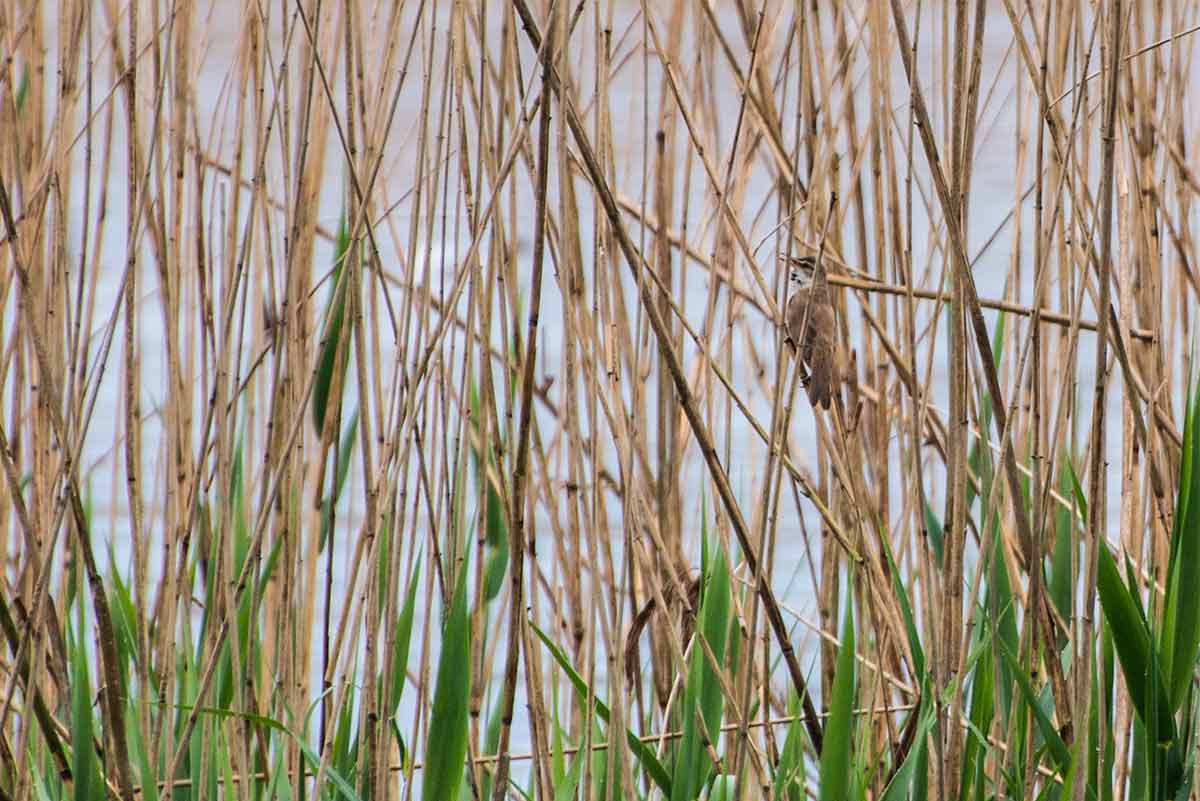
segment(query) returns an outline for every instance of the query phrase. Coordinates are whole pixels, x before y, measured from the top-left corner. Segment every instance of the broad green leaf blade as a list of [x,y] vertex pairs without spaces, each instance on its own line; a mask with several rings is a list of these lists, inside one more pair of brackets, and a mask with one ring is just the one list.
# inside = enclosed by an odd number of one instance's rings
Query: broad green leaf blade
[[[341,705],[340,709],[334,710],[335,724],[331,758],[330,763],[334,769],[340,772],[352,783],[355,779],[354,770],[357,763],[357,750],[358,744],[355,736],[354,703],[346,702]],[[351,685],[354,685],[357,670],[351,672]]]
[[[347,282],[342,277],[346,266],[345,261],[350,242],[347,220],[343,214],[335,243],[335,264],[331,279],[332,291],[326,310],[312,394],[313,425],[319,437],[322,433],[327,409],[333,387],[343,385],[340,380],[335,381],[335,375],[342,338]],[[339,372],[345,372],[344,359]]]
[[1161,743],[1172,742],[1175,737],[1174,723],[1148,628],[1131,593],[1121,578],[1114,561],[1106,546],[1101,546],[1098,558],[1097,587],[1103,613],[1111,632],[1118,659],[1134,706],[1143,721],[1156,732],[1156,740]]
[[1196,601],[1196,590],[1200,585],[1200,472],[1195,469],[1194,461],[1200,445],[1200,420],[1196,419],[1200,411],[1200,393],[1194,389],[1189,392],[1183,437],[1177,500],[1168,570],[1168,578],[1161,643],[1164,667],[1168,672],[1168,692],[1172,710],[1178,710],[1183,703],[1195,674],[1197,651],[1200,646],[1200,605]]
[[1068,457],[1065,466],[1065,476],[1069,483],[1072,490],[1077,508],[1077,512],[1083,520],[1088,519],[1088,506],[1086,497],[1072,462]]
[[714,778],[711,791],[708,797],[709,801],[734,801],[737,797],[735,793],[736,787],[736,776],[731,774],[721,774]]
[[856,686],[855,637],[853,617],[853,593],[848,591],[843,623],[841,643],[835,671],[829,717],[825,730],[825,737],[820,757],[820,772],[819,801],[847,801],[851,785],[851,774],[853,719],[853,707]]
[[86,625],[81,592],[76,596],[79,601],[78,606],[78,637],[72,644],[71,652],[72,674],[71,696],[72,700],[72,729],[71,734],[73,761],[72,772],[75,783],[75,798],[81,801],[103,801],[105,795],[103,782],[99,773],[99,764],[93,743],[94,727],[91,704],[92,695],[89,675],[87,647],[83,641],[83,632],[90,630]]
[[1059,770],[1065,773],[1069,768],[1072,760],[1070,752],[1039,700],[1038,694],[1016,657],[1004,641],[1000,640],[1000,650],[1009,666],[1012,677],[1016,682],[1027,707],[1032,713],[1039,732],[1049,749]]
[[803,744],[807,736],[801,717],[801,708],[797,697],[793,692],[789,701],[789,713],[794,719],[788,726],[787,733],[773,779],[775,798],[787,801],[797,801],[804,797],[803,790],[806,776]]
[[[1047,591],[1059,613],[1065,618],[1069,618],[1071,614],[1072,593],[1074,585],[1073,562],[1078,541],[1075,535],[1077,524],[1076,510],[1052,500],[1055,537],[1051,560],[1050,578],[1047,582]],[[1071,478],[1067,475],[1070,468],[1067,464],[1059,479],[1059,491],[1064,498],[1070,498],[1072,493]]]
[[[1003,548],[1003,538],[1000,532],[999,515],[992,517],[993,549],[988,572],[989,578],[987,588],[985,620],[993,638],[1003,640],[1011,653],[1018,653],[1020,640],[1016,616],[1016,605]],[[995,674],[992,680],[998,692],[996,700],[1002,722],[1007,726],[1009,718],[1008,712],[1012,706],[1012,681],[1007,663],[1000,659],[995,666]],[[1052,658],[1058,658],[1056,653]]]
[[495,546],[488,546],[484,581],[485,593],[484,597],[487,602],[493,601],[504,587],[504,581],[507,574],[509,559],[509,549],[507,541]]
[[[683,735],[677,755],[672,783],[674,801],[689,801],[698,797],[701,789],[707,782],[712,766],[706,752],[704,732],[715,741],[719,731],[724,700],[716,673],[698,641],[692,649],[683,710]],[[705,559],[711,566],[698,617],[697,635],[706,641],[719,666],[724,662],[732,601],[728,569],[723,550],[716,548],[714,559]],[[703,731],[697,723],[697,709],[704,722]]]
[[130,710],[126,716],[126,729],[129,736],[129,749],[133,757],[133,765],[137,770],[137,774],[141,784],[140,800],[145,801],[158,801],[159,795],[157,783],[157,767],[154,760],[150,758],[143,735],[143,725],[134,713],[133,709],[141,709],[140,705],[130,705]]
[[[996,698],[993,651],[994,638],[984,635],[979,645],[978,653],[968,674],[970,681],[969,725],[964,745],[959,798],[967,799],[972,797],[972,788],[980,786],[984,777],[984,763],[988,749],[986,736],[993,720]],[[983,797],[977,792],[974,797]]]
[[587,757],[587,750],[581,749],[573,757],[569,768],[555,787],[555,801],[572,801],[576,796],[576,792],[580,779],[583,765]]
[[920,640],[920,635],[916,625],[910,598],[900,579],[901,574],[898,566],[895,561],[890,544],[887,537],[881,537],[879,541],[883,547],[888,563],[894,595],[897,600],[905,626],[907,638],[914,663],[914,673],[918,681],[923,684],[926,678],[926,666],[924,650]]
[[464,567],[459,573],[449,615],[444,628],[426,750],[426,763],[422,797],[428,801],[445,801],[456,798],[464,773],[467,743],[470,684],[470,666],[471,635],[467,604],[466,578],[469,571]]
[[[717,738],[722,718],[724,697],[716,674],[723,664],[726,655],[731,620],[732,594],[728,564],[723,550],[715,548],[716,555],[713,565],[713,574],[704,594],[700,628],[717,664],[716,670],[706,657],[701,659],[703,666],[701,690],[699,697],[702,712],[709,736]],[[704,657],[698,651],[697,656]]]
[[389,718],[395,715],[404,690],[415,611],[416,594],[421,574],[421,560],[418,559],[410,581],[409,588],[404,605],[396,622],[395,635],[395,651],[393,660],[388,711]]
[[[670,797],[672,783],[669,775],[650,748],[632,732],[627,730],[626,734],[628,745],[643,767],[665,796]],[[546,634],[535,625],[530,627],[546,646],[575,688],[580,701],[586,700],[589,688],[581,676],[574,670],[564,652],[553,643]],[[594,708],[597,716],[606,724],[610,721],[610,710],[597,696],[593,695]]]
[[914,777],[920,777],[917,783],[924,785],[926,780],[923,768],[926,758],[927,740],[936,720],[936,706],[928,701],[933,697],[927,681],[922,692],[922,704],[919,711],[919,718],[912,748],[900,767],[895,773],[884,794],[881,801],[902,801],[909,799]]
[[484,488],[484,516],[487,551],[484,575],[484,601],[489,602],[495,599],[503,588],[509,561],[509,540],[508,525],[496,476],[503,473],[503,454],[497,454],[494,449],[481,444],[479,422],[483,417],[482,400],[473,386],[470,393],[471,423],[473,436],[468,440],[477,479]]
[[355,445],[357,441],[357,436],[359,417],[359,409],[355,408],[348,423],[344,427],[340,443],[337,472],[335,487],[335,499],[340,499],[343,490],[347,479]]

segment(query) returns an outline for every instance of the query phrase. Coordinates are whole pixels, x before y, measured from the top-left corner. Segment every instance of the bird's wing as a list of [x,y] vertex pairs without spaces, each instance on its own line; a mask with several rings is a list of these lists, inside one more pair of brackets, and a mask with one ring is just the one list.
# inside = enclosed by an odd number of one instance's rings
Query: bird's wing
[[828,409],[837,386],[837,362],[836,323],[832,307],[826,303],[820,304],[813,302],[809,311],[809,322],[803,356],[809,370],[810,378],[807,387],[807,391],[812,405]]
[[788,300],[785,316],[785,338],[792,347],[795,348],[805,340],[800,329],[804,321],[805,309],[808,304],[809,293],[807,289],[796,289]]

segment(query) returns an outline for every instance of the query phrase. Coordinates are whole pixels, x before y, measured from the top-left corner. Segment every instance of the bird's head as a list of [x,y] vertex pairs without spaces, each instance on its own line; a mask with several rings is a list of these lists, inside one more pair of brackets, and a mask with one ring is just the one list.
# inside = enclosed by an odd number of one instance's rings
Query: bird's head
[[799,289],[808,288],[811,284],[815,273],[816,263],[812,257],[804,256],[806,257],[790,258],[790,281],[794,288]]

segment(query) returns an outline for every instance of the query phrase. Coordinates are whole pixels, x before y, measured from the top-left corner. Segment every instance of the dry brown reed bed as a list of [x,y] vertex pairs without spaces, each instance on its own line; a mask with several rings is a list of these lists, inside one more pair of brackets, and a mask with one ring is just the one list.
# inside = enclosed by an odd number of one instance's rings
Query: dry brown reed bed
[[[693,3],[398,2],[0,3],[0,218],[2,602],[0,606],[0,798],[60,797],[70,786],[124,798],[176,794],[320,792],[406,798],[447,788],[476,797],[552,793],[573,780],[580,796],[665,797],[649,760],[661,760],[682,798],[688,765],[737,798],[825,796],[844,607],[854,598],[853,787],[878,798],[919,752],[915,780],[937,799],[987,793],[1136,799],[1138,697],[1117,674],[1097,593],[1106,548],[1128,564],[1152,621],[1171,608],[1179,468],[1189,460],[1184,407],[1196,297],[1192,157],[1195,2]],[[787,294],[783,254],[820,253],[834,287],[848,378],[831,412],[810,408],[777,326]],[[701,551],[730,563],[728,642],[697,635],[717,612],[701,612]],[[1076,756],[1112,749],[1069,781],[1034,706]],[[693,714],[690,678],[705,674],[711,717]],[[1117,689],[1094,727],[1097,693],[1115,679]],[[1017,664],[1043,701],[1022,695]],[[447,653],[462,656],[452,690]]]

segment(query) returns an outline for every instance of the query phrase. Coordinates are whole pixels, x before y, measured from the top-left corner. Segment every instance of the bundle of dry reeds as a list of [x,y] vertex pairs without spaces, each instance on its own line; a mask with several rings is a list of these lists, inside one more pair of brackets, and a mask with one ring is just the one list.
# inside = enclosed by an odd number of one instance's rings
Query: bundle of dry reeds
[[[681,2],[85,2],[0,2],[0,333],[0,565],[0,799],[329,798],[1092,799],[1198,798],[1196,657],[1200,643],[1200,432],[1191,367],[1197,294],[1193,216],[1195,2]],[[789,257],[816,257],[830,284],[840,380],[830,409],[812,408],[782,326]]]

